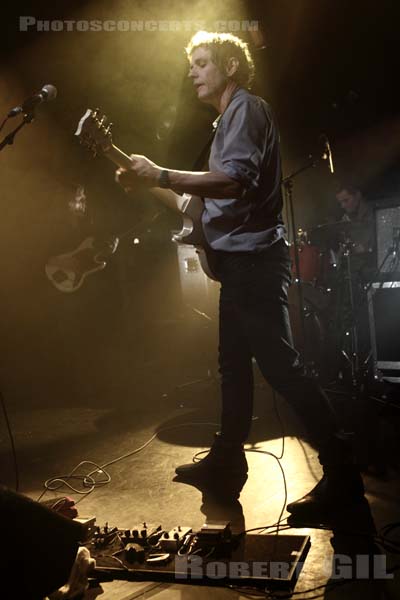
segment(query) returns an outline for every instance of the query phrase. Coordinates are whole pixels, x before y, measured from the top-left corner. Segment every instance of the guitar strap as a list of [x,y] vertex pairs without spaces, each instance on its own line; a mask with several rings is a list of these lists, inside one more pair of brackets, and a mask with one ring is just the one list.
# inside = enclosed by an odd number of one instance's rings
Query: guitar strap
[[221,115],[219,115],[212,125],[213,127],[212,131],[209,136],[205,145],[201,151],[194,164],[193,163],[192,171],[199,171],[203,169],[205,164],[208,162],[209,152],[221,117]]

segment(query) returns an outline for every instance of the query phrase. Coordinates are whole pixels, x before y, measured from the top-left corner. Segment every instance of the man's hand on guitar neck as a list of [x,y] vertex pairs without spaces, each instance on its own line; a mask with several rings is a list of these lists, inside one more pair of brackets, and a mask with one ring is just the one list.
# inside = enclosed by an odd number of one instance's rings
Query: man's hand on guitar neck
[[[130,169],[125,169],[119,168],[116,172],[115,180],[128,192],[134,190],[140,185],[147,188],[167,188],[172,190],[178,194],[190,194],[217,199],[234,198],[240,198],[244,191],[243,186],[237,181],[228,176],[222,172],[196,172],[172,170],[167,170],[157,165],[146,157],[141,155],[130,155],[132,165]],[[161,177],[163,173],[168,175],[167,184],[162,184],[162,179]]]
[[128,170],[121,168],[117,169],[115,177],[116,182],[122,186],[126,192],[131,192],[140,186],[149,188],[158,186],[158,180],[162,170],[162,168],[157,165],[146,157],[145,156],[132,154],[130,158],[132,162],[132,167]]

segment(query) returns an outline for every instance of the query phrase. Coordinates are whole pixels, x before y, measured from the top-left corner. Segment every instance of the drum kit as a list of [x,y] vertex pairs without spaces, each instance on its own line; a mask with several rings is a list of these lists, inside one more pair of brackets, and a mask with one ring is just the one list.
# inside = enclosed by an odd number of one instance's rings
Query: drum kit
[[370,252],[361,253],[356,250],[357,231],[361,224],[344,221],[320,225],[307,232],[301,229],[297,231],[296,244],[291,244],[290,249],[292,264],[293,283],[289,290],[289,308],[294,344],[302,356],[309,373],[323,380],[336,379],[344,363],[349,367],[353,377],[359,368],[359,362],[366,358],[360,355],[359,309],[363,306],[364,284],[353,267],[353,263],[368,262],[371,256]]

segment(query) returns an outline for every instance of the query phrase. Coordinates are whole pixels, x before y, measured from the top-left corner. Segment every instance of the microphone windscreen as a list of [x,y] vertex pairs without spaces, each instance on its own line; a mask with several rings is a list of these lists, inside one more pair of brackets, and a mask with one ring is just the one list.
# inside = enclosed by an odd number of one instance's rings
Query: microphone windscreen
[[45,94],[45,99],[46,101],[50,101],[56,98],[57,96],[57,88],[51,84],[47,84],[43,86],[41,91]]

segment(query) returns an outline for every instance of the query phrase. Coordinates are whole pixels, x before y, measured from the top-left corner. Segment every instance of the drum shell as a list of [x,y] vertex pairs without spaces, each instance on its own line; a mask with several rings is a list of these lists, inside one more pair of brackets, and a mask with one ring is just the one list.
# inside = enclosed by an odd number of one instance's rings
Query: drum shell
[[[300,273],[300,281],[311,283],[316,283],[321,276],[322,262],[322,257],[319,248],[306,243],[302,242],[298,244],[299,269]],[[290,247],[290,255],[292,262],[292,274],[297,280],[297,274],[295,256],[295,247],[292,243]]]
[[[299,256],[300,282],[311,284],[318,289],[331,289],[336,287],[338,281],[337,258],[335,253],[331,250],[321,251],[321,249],[308,243],[301,242],[298,246]],[[296,270],[295,255],[295,247],[291,244],[290,251],[290,255],[292,262],[292,275],[295,281],[298,279]]]

